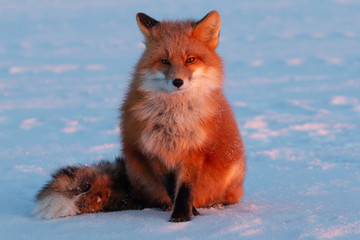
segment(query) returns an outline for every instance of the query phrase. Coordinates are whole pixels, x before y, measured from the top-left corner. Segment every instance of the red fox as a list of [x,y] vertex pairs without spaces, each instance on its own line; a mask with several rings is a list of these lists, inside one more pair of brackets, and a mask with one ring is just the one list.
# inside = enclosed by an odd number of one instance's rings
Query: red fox
[[242,195],[246,166],[245,149],[231,108],[223,93],[223,61],[215,51],[218,44],[221,21],[219,13],[213,10],[199,21],[190,20],[180,21],[158,21],[140,12],[136,17],[138,25],[145,38],[145,50],[135,69],[132,80],[121,108],[122,150],[123,157],[113,162],[104,161],[92,166],[65,167],[57,171],[51,180],[37,195],[35,213],[38,217],[48,219],[92,212],[137,209],[148,207],[158,207],[164,210],[173,210],[169,222],[178,222],[189,221],[192,216],[200,214],[195,208],[237,203]]

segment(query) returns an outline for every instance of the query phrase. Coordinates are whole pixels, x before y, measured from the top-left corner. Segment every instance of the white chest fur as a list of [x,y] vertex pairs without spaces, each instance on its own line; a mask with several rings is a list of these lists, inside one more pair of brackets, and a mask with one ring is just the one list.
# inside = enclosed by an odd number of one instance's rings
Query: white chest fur
[[185,93],[172,94],[160,93],[154,93],[147,97],[145,101],[135,107],[134,112],[136,116],[140,121],[146,123],[142,127],[142,131],[141,136],[138,140],[145,153],[156,156],[166,164],[168,168],[173,168],[181,162],[183,157],[189,150],[202,147],[207,138],[207,133],[203,126],[203,121],[209,117],[215,111],[207,104],[205,99],[196,96],[190,92]]

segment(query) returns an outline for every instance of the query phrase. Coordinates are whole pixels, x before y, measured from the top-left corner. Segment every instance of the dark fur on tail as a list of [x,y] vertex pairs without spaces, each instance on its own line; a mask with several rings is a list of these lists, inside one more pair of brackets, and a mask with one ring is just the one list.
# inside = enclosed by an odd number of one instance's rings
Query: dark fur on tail
[[131,187],[126,172],[124,162],[122,158],[116,158],[114,162],[107,161],[103,161],[91,166],[72,166],[61,168],[54,173],[50,182],[43,187],[36,196],[36,200],[37,206],[34,213],[40,218],[48,219],[53,218],[62,217],[85,213],[104,211],[112,211],[138,209],[143,208],[132,196],[130,191]]

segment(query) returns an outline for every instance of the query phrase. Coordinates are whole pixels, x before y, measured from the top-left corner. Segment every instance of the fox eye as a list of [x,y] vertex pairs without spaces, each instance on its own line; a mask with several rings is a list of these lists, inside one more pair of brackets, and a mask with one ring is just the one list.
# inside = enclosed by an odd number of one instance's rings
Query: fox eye
[[168,65],[171,63],[166,59],[161,59],[161,63],[164,64]]
[[187,58],[185,62],[188,63],[192,63],[196,60],[195,57],[190,57],[188,58]]

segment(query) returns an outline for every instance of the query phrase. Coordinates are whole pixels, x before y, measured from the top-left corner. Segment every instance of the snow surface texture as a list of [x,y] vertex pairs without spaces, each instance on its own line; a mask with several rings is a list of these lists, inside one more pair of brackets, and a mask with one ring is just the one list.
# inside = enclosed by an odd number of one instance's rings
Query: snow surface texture
[[[157,1],[79,0],[75,1],[21,0],[0,0],[0,239],[204,239],[360,239],[360,0],[303,0],[186,1]],[[248,166],[244,197],[239,204],[219,209],[199,209],[201,215],[186,223],[167,223],[171,213],[153,209],[84,215],[47,221],[36,220],[32,214],[35,193],[50,179],[50,174],[60,166],[94,162],[103,158],[112,158],[119,153],[118,107],[124,95],[133,67],[143,50],[142,37],[136,26],[135,12],[145,12],[157,19],[193,17],[199,19],[215,8],[222,16],[221,40],[218,50],[226,62],[226,92],[232,105],[247,148]]]

